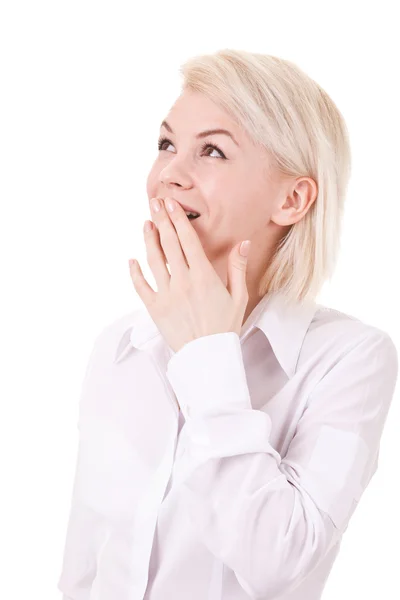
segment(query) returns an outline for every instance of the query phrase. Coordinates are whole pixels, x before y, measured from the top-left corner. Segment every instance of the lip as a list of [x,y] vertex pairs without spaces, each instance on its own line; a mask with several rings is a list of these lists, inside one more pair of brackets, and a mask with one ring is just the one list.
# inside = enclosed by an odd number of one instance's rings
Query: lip
[[191,207],[187,205],[183,204],[174,198],[168,196],[164,199],[169,198],[170,198],[176,201],[185,211],[192,212],[198,214],[200,214],[199,211],[198,211],[192,207]]
[[177,201],[180,205],[185,211],[192,212],[197,214],[201,214],[197,210],[193,208],[183,204]]

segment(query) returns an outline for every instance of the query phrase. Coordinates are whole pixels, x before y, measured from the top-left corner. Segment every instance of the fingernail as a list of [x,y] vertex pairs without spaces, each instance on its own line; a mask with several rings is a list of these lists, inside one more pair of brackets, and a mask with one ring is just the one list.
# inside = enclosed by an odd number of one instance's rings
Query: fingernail
[[152,205],[153,209],[155,212],[159,212],[161,208],[161,205],[157,198],[156,198],[152,200]]
[[169,198],[167,200],[166,198],[166,203],[167,209],[170,213],[171,212],[175,209],[175,201]]
[[240,246],[240,254],[245,257],[247,257],[249,252],[251,241],[249,240],[245,240],[247,241],[243,241]]
[[144,224],[144,232],[146,233],[152,230],[152,222],[147,220],[146,220]]

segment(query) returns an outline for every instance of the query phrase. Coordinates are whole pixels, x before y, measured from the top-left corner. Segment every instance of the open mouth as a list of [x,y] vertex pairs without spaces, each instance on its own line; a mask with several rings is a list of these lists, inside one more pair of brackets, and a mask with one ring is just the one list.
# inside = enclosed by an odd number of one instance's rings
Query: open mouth
[[186,212],[186,214],[189,220],[194,220],[201,216],[200,214],[196,213],[192,213]]

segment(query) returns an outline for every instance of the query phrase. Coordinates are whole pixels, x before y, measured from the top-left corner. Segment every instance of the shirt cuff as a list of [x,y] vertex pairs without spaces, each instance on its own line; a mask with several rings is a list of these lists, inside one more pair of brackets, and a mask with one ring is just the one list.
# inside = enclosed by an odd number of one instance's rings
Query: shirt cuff
[[225,332],[197,338],[186,344],[170,358],[167,367],[166,375],[174,391],[185,418],[204,417],[211,416],[240,409],[252,409],[250,396],[243,361],[240,339],[236,332]]

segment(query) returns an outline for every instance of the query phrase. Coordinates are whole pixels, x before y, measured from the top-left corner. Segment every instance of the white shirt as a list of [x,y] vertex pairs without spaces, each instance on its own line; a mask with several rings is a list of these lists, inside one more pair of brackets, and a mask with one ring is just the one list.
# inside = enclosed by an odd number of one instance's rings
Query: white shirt
[[262,298],[243,326],[239,337],[234,331],[194,339],[175,354],[165,342],[146,309],[138,309],[108,325],[96,339],[84,379],[79,406],[79,450],[62,570],[58,585],[64,600],[276,600],[318,600],[321,595],[353,512],[377,468],[380,440],[397,381],[399,355],[389,334],[348,315],[312,302],[285,307],[279,295]]

